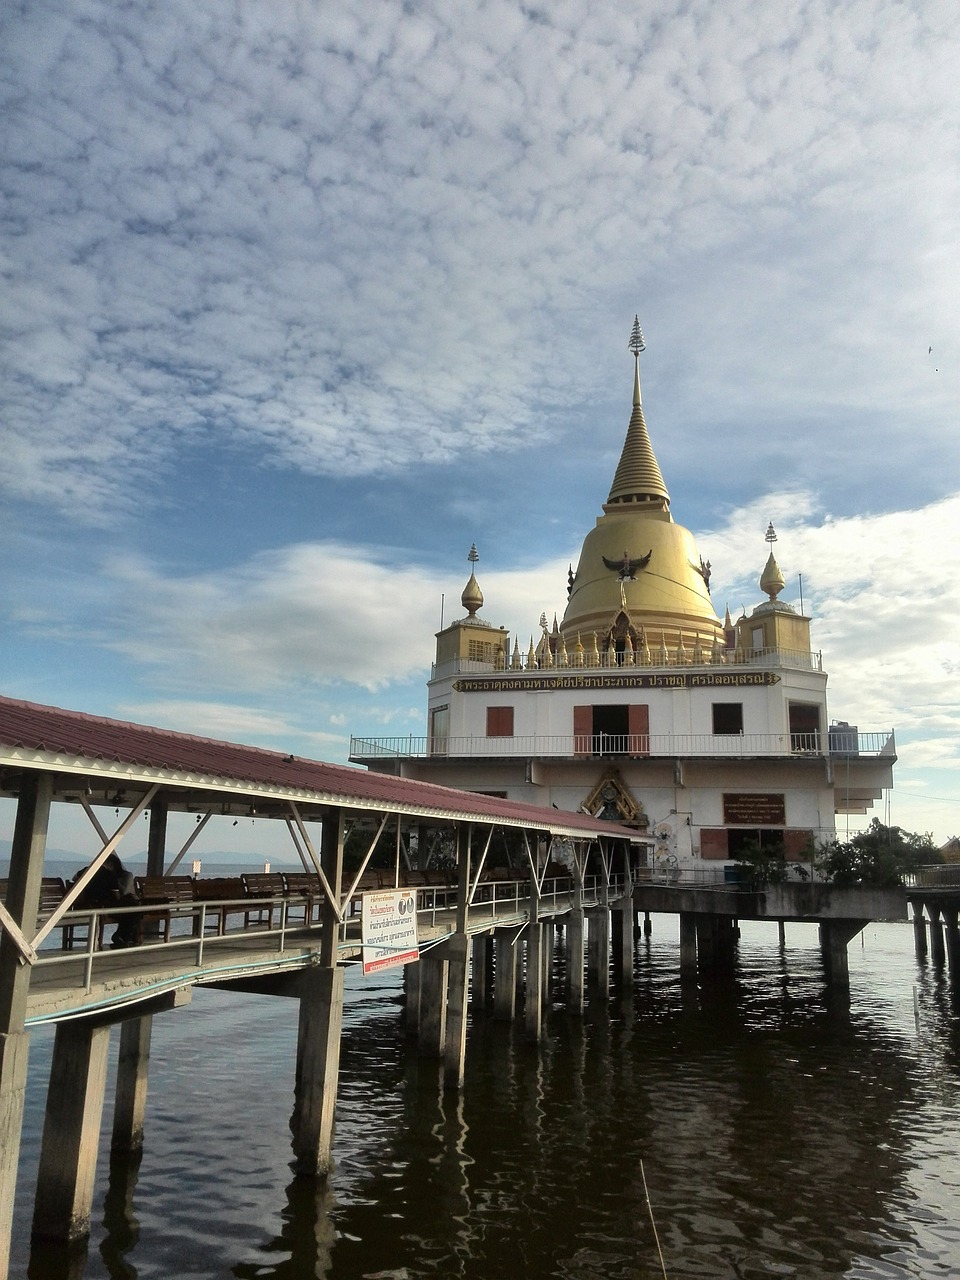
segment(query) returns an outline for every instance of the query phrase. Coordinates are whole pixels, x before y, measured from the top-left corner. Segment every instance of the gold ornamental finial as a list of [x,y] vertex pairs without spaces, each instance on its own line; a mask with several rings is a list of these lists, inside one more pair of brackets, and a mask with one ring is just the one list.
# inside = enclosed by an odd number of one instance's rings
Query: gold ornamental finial
[[[469,618],[473,619],[483,604],[483,596],[473,572],[472,571],[461,597],[461,604],[467,610]],[[468,557],[468,562],[472,565],[478,563],[479,557],[475,544],[472,544]]]
[[639,323],[638,315],[636,315],[628,345],[628,349],[638,358],[640,353],[645,349],[645,345],[642,332]]

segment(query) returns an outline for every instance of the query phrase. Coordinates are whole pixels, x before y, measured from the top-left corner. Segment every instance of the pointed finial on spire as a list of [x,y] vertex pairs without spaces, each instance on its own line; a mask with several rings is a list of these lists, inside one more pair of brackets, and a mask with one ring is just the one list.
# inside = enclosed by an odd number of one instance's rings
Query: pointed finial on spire
[[778,539],[773,524],[769,521],[767,530],[765,534],[765,541],[770,544],[775,543]]
[[637,357],[645,349],[645,345],[642,332],[639,323],[638,315],[636,315],[628,345],[628,349]]
[[468,562],[474,564],[478,562],[479,558],[475,543],[473,543],[468,554]]

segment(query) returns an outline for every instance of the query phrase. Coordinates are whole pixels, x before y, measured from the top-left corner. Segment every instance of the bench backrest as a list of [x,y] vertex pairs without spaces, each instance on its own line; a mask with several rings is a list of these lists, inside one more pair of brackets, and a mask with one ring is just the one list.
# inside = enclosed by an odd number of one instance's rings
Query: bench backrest
[[244,873],[241,877],[246,896],[256,898],[282,897],[284,893],[284,877],[282,873]]
[[193,878],[189,876],[152,876],[136,877],[137,894],[142,902],[163,904],[182,903],[191,903],[194,899]]
[[240,899],[246,896],[242,879],[238,877],[216,877],[198,878],[193,881],[193,893],[195,901],[232,901]]

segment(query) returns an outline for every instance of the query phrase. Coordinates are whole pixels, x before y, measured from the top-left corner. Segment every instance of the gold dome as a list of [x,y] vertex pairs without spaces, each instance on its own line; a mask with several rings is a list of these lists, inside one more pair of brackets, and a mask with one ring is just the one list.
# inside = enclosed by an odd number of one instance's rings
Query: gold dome
[[625,636],[638,653],[643,649],[676,651],[679,647],[711,653],[716,642],[724,643],[724,630],[711,602],[708,586],[709,568],[700,557],[692,533],[672,521],[669,496],[646,427],[640,398],[639,352],[631,341],[635,356],[633,411],[612,488],[594,529],[585,538],[560,630],[569,643],[595,632],[601,643],[615,633],[625,646]]

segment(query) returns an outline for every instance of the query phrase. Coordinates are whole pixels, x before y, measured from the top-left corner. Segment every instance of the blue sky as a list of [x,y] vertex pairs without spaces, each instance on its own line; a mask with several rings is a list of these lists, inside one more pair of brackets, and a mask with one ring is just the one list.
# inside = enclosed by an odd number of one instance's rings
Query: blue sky
[[286,3],[52,1],[6,5],[0,18],[2,320],[0,689],[8,695],[343,761],[350,736],[422,733],[434,630],[454,615],[476,541],[485,617],[526,639],[565,602],[566,571],[605,499],[629,418],[632,369],[626,343],[637,311],[648,343],[642,366],[646,416],[678,521],[695,531],[719,608],[755,605],[770,519],[792,601],[799,574],[828,672],[831,715],[870,729],[896,728],[900,753],[890,817],[943,840],[960,829],[958,391],[960,13],[954,3],[607,3]]

